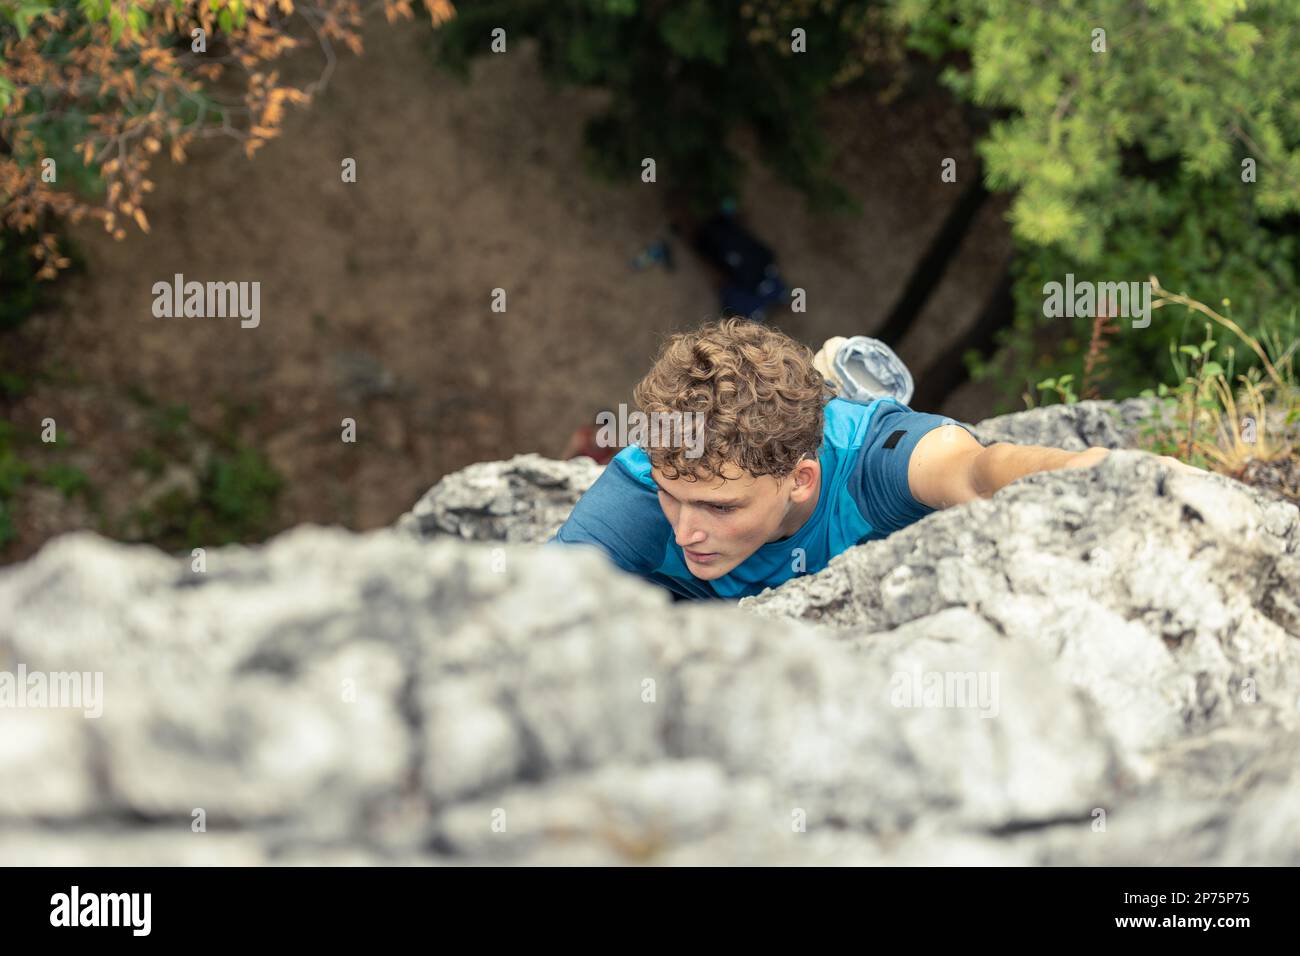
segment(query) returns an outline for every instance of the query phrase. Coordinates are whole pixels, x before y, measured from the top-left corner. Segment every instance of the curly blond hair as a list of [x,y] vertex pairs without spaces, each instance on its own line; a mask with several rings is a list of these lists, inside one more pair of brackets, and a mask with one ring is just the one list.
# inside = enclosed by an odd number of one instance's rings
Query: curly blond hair
[[730,318],[705,323],[694,331],[673,334],[661,350],[648,374],[633,389],[634,402],[646,413],[703,413],[703,439],[693,458],[684,447],[654,446],[645,449],[653,466],[659,468],[670,481],[682,476],[690,480],[719,478],[728,463],[739,467],[753,476],[787,477],[801,458],[816,454],[823,440],[823,408],[834,392],[814,366],[812,351],[780,331],[749,320]]

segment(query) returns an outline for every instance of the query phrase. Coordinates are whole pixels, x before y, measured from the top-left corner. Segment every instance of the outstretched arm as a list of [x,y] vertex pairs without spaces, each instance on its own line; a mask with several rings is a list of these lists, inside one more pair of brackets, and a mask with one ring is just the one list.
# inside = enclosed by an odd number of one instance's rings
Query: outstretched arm
[[[969,432],[958,426],[948,425],[933,429],[918,442],[909,462],[909,484],[914,498],[929,507],[939,509],[991,496],[1011,482],[1033,473],[1058,469],[1091,467],[1101,461],[1110,451],[1103,447],[1092,447],[1079,453],[1046,447],[999,442],[984,448]],[[1198,471],[1170,456],[1160,456],[1160,460],[1183,471]]]
[[1088,467],[1100,461],[1109,451],[1104,448],[1090,448],[1083,452],[1070,452],[1055,448],[999,442],[984,448],[973,460],[973,482],[982,497],[988,497],[1017,479],[1036,472],[1070,468]]

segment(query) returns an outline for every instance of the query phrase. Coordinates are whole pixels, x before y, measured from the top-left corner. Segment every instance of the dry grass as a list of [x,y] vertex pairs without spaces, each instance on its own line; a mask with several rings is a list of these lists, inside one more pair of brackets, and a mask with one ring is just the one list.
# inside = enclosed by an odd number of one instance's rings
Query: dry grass
[[[1157,450],[1205,468],[1241,478],[1252,462],[1271,463],[1300,458],[1300,449],[1293,426],[1300,421],[1300,392],[1294,368],[1295,353],[1300,343],[1293,336],[1289,342],[1279,329],[1266,330],[1259,339],[1247,334],[1236,322],[1196,299],[1167,291],[1153,275],[1153,309],[1178,304],[1207,317],[1205,340],[1199,344],[1171,346],[1171,354],[1181,381],[1173,389],[1161,384],[1158,392],[1144,392],[1157,397],[1173,397],[1177,402],[1176,425],[1156,423],[1146,430]],[[1261,365],[1235,377],[1236,347],[1226,348],[1226,368],[1213,358],[1217,345],[1211,334],[1214,323],[1240,339],[1260,360]],[[1190,356],[1190,363],[1180,359],[1183,354]]]

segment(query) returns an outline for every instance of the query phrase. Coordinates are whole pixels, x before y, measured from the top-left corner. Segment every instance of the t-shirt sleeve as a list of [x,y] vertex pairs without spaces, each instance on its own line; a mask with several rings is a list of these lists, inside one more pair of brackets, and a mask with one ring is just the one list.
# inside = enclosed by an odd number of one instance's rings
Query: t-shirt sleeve
[[659,505],[656,493],[636,480],[618,460],[613,460],[578,501],[568,518],[548,543],[594,545],[603,551],[620,569],[647,576],[661,565],[671,529]]
[[917,501],[912,495],[908,479],[908,468],[911,455],[917,444],[927,432],[944,425],[957,425],[970,431],[969,426],[948,416],[914,411],[899,402],[882,400],[874,413],[849,485],[855,499],[874,531],[867,538],[883,537],[917,521],[936,510]]

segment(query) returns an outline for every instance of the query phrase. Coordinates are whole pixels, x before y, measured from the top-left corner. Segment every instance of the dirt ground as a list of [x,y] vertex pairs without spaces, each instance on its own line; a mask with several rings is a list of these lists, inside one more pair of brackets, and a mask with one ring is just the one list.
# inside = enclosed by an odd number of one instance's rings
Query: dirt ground
[[[15,410],[14,424],[33,435],[52,416],[72,449],[65,458],[91,476],[108,514],[122,514],[158,483],[134,465],[146,417],[131,392],[189,406],[194,421],[215,427],[226,404],[242,404],[253,412],[240,429],[286,479],[276,524],[336,523],[363,530],[389,523],[442,475],[471,463],[531,451],[558,456],[571,432],[601,408],[627,400],[665,333],[717,316],[718,302],[705,266],[676,243],[677,271],[631,271],[630,257],[667,231],[658,185],[643,184],[632,169],[625,184],[602,184],[585,171],[579,158],[583,121],[602,104],[600,92],[549,89],[528,44],[477,62],[468,86],[434,67],[428,29],[374,19],[367,26],[365,55],[342,58],[328,88],[311,107],[290,112],[282,135],[248,161],[233,140],[205,141],[185,165],[157,164],[148,212],[153,231],[117,242],[90,226],[73,233],[88,258],[87,274],[66,281],[61,306],[29,321],[23,336],[55,378],[36,387]],[[773,323],[815,347],[830,335],[868,333],[884,318],[955,195],[934,188],[941,157],[970,161],[969,139],[954,110],[939,95],[882,106],[864,93],[835,100],[828,114],[840,178],[869,209],[861,219],[831,221],[810,216],[800,195],[754,161],[739,207],[776,253],[789,283],[808,289],[809,312],[777,315]],[[261,326],[244,330],[235,319],[154,318],[152,286],[177,274],[201,281],[260,281]],[[95,524],[86,508],[46,488],[30,487],[18,502],[19,540],[2,557],[19,560],[56,532]],[[973,421],[987,413],[984,396],[966,391],[966,406],[942,411]],[[358,182],[341,182],[340,161],[356,159]],[[357,420],[357,442],[340,441],[342,419]],[[507,312],[490,311],[494,288],[506,289]],[[306,79],[319,61],[308,53],[293,68]]]

